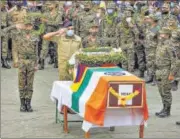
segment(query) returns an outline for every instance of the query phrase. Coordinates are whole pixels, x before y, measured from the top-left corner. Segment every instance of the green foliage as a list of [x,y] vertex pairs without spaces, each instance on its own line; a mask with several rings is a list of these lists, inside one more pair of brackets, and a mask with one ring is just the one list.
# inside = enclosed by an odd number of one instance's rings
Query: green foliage
[[113,49],[110,47],[98,47],[96,48],[85,48],[81,50],[84,52],[109,52]]
[[115,52],[117,53],[113,52],[110,52],[112,53],[97,55],[92,55],[80,54],[76,55],[76,58],[80,64],[84,64],[85,65],[94,67],[95,66],[101,66],[103,64],[116,64],[116,65],[120,63],[122,63],[122,61],[126,60],[122,53],[118,52],[119,53]]

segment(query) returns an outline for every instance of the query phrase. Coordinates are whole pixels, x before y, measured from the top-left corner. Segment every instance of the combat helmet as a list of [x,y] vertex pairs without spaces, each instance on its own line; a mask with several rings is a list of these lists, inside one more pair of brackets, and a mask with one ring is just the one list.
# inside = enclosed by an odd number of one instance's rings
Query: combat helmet
[[171,35],[171,31],[168,27],[164,27],[158,32],[161,34],[167,34]]

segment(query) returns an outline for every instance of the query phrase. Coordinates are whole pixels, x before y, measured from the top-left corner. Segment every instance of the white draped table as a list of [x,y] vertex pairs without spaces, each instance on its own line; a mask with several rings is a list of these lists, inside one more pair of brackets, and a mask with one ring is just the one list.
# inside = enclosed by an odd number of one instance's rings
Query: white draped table
[[[136,125],[140,126],[140,132],[143,132],[144,128],[144,124],[143,113],[142,109],[137,108],[129,109],[131,108],[125,109],[113,109],[107,108],[105,115],[104,121],[104,125],[103,127],[122,126],[132,126]],[[73,82],[71,81],[54,81],[51,93],[51,97],[52,101],[56,102],[57,100],[57,109],[60,111],[61,110],[63,105],[69,108],[71,108],[72,100],[72,93],[73,93],[70,87]],[[97,125],[95,125],[87,121],[83,120],[82,128],[87,134],[91,128],[96,127],[100,127]],[[82,118],[83,118],[84,113],[76,113]],[[141,138],[144,135],[140,135]],[[64,116],[66,114],[65,112]],[[84,100],[79,100],[82,101]],[[64,123],[66,124],[65,121]]]

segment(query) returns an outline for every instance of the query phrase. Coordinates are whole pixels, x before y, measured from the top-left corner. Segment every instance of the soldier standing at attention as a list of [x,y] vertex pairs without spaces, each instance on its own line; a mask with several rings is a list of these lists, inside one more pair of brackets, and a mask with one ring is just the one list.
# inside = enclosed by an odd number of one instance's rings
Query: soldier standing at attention
[[102,22],[104,23],[102,23],[103,29],[103,35],[102,35],[105,42],[106,46],[109,46],[115,48],[119,48],[119,44],[118,35],[117,26],[118,22],[117,11],[115,3],[111,2],[108,2],[107,9],[106,8],[107,14],[107,16],[106,14]]
[[21,103],[20,110],[22,112],[28,111],[26,112],[32,112],[33,110],[31,106],[31,101],[33,93],[33,85],[35,70],[37,70],[38,60],[38,53],[37,55],[38,49],[38,34],[35,32],[34,31],[32,22],[31,18],[27,17],[23,24],[17,24],[4,29],[3,31],[5,35],[6,34],[9,33],[9,35],[13,35],[14,36],[16,41],[16,45],[13,45],[14,49],[13,53],[13,57],[14,67],[17,68],[18,68],[18,73],[19,87],[20,99]]
[[[1,37],[1,45],[2,47],[1,52],[2,56],[1,54],[2,66],[3,68],[10,69],[11,67],[8,62],[7,58],[8,52],[8,37]],[[1,5],[0,9],[1,7],[1,16],[2,14],[1,19],[1,29],[6,28],[7,26],[7,22],[8,18],[7,20],[8,14],[6,10],[5,3],[6,2],[1,2],[0,5],[1,3],[0,7]]]
[[171,86],[171,82],[169,79],[170,77],[168,76],[174,75],[174,72],[173,72],[176,67],[176,62],[175,64],[176,58],[177,57],[173,54],[173,50],[170,44],[171,31],[166,26],[166,28],[164,27],[159,33],[159,42],[156,51],[156,58],[155,62],[156,68],[156,79],[158,88],[162,101],[163,105],[163,109],[159,112],[156,112],[155,115],[161,118],[167,117],[170,116],[171,107],[172,101]]
[[[50,3],[52,2],[46,2],[46,5],[48,9],[44,15],[46,19],[42,19],[42,20],[45,24],[46,27],[45,32],[47,33],[52,32],[56,30],[60,27],[60,24],[62,24],[61,13],[60,15],[59,11],[55,11],[58,9],[58,3],[56,2]],[[39,68],[40,70],[44,69],[45,58],[46,58],[48,52],[48,48],[50,44],[50,42],[45,40],[43,40],[41,53],[40,60],[40,68]],[[51,51],[50,56],[51,60],[54,61],[54,68],[57,68],[58,67],[57,62],[57,44],[55,43],[53,43],[53,46],[50,46]]]
[[122,62],[122,68],[123,68],[128,71],[131,72],[135,71],[134,70],[135,64],[135,52],[134,47],[135,35],[134,30],[135,32],[134,28],[135,24],[133,19],[132,18],[132,6],[130,9],[130,7],[126,9],[125,14],[122,20],[118,25],[117,27],[118,27],[120,35],[119,34],[120,38],[119,39],[120,41],[122,52],[126,59],[126,60]]
[[[176,65],[173,71],[172,70],[170,77],[169,75],[169,80],[174,81],[174,80],[176,81],[180,81],[180,29],[178,29],[172,32],[172,36],[170,41],[171,45],[173,48],[173,52],[174,56],[176,59],[175,64],[176,62],[175,66]],[[178,125],[180,125],[180,121],[179,121],[175,123]]]
[[[175,20],[175,18],[171,16],[169,20],[168,21],[168,26],[172,32],[172,34],[173,34],[171,38],[172,41],[170,42],[172,42],[171,45],[174,49],[175,49],[179,48],[175,46],[179,46],[178,45],[177,41],[176,43],[172,43],[175,41],[173,41],[173,37],[176,37],[174,36],[176,33],[178,29],[178,23],[176,22],[178,22],[176,18]],[[178,80],[174,80],[173,82],[172,80],[172,91],[177,91],[178,89]]]
[[88,29],[90,28],[93,23],[94,17],[93,10],[91,9],[92,5],[91,1],[83,1],[84,7],[83,11],[84,10],[85,11],[80,12],[78,16],[76,17],[78,18],[77,21],[78,22],[77,25],[78,26],[77,30],[78,34],[82,39],[82,40],[88,35],[89,31]]
[[162,15],[160,21],[159,19],[159,24],[161,28],[166,26],[167,25],[167,21],[170,17],[170,8],[169,4],[165,3],[164,3],[162,7]]
[[155,62],[156,54],[156,50],[158,43],[158,33],[160,29],[160,27],[158,25],[158,18],[154,15],[151,14],[148,18],[148,20],[147,20],[150,24],[150,25],[147,31],[146,30],[145,41],[145,49],[146,61],[147,75],[146,79],[146,83],[150,83],[154,81],[155,81]]
[[89,35],[88,36],[84,38],[83,43],[82,41],[83,48],[93,47],[94,48],[102,46],[101,45],[100,40],[97,35],[98,35],[98,24],[94,23],[95,24],[92,24],[91,28],[90,26]]

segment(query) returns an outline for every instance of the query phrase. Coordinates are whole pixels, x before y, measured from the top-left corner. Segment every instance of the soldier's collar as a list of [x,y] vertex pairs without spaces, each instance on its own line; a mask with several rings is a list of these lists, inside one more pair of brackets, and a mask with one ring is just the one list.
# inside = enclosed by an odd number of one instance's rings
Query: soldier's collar
[[65,38],[68,39],[75,39],[75,35],[72,36],[72,37],[65,35]]

